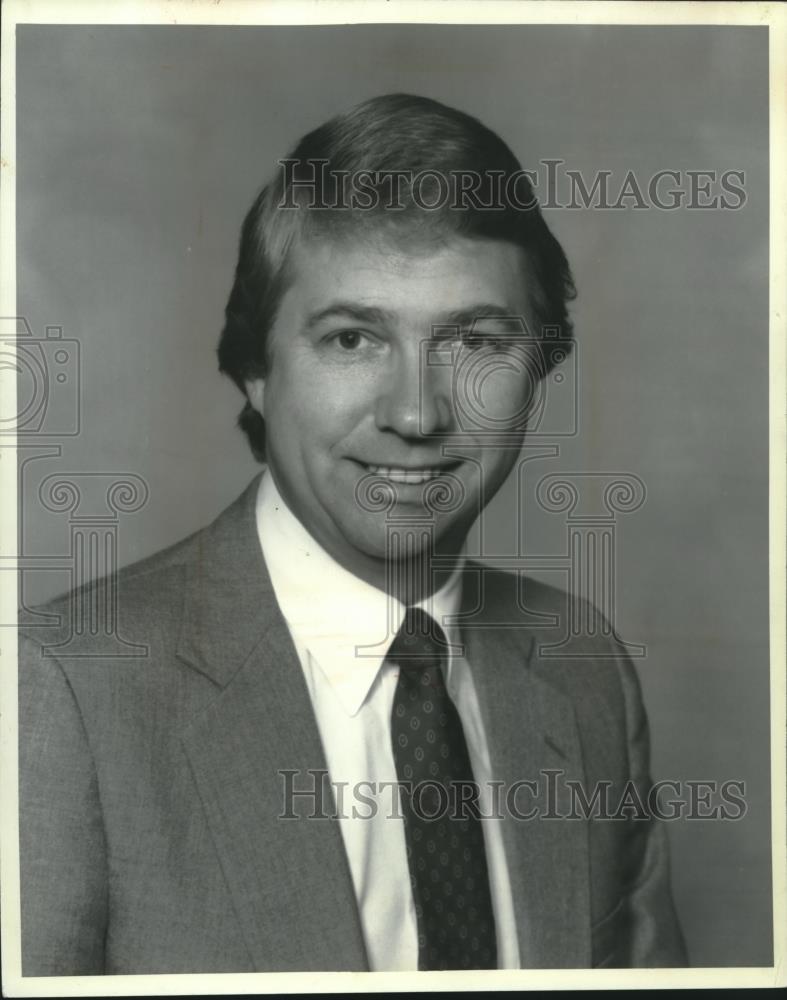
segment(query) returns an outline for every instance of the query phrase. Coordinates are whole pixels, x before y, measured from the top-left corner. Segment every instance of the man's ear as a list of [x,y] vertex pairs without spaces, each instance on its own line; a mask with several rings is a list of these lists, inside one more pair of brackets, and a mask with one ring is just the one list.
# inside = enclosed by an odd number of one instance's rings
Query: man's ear
[[264,416],[264,379],[260,378],[253,380],[246,380],[245,386],[247,397],[252,407],[262,416]]

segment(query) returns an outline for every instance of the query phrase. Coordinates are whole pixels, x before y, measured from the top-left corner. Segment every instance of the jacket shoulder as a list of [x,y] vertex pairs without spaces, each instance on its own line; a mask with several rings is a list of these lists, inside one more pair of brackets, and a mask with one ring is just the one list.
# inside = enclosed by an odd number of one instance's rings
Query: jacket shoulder
[[538,619],[544,619],[543,624],[547,625],[547,620],[565,614],[571,602],[578,599],[569,592],[548,584],[528,575],[500,569],[479,560],[468,560],[464,598],[465,606],[478,605],[483,614],[496,617],[505,616],[505,620],[514,623],[530,623],[535,627]]
[[[86,625],[84,639],[86,647],[95,642],[95,636],[111,634],[115,629],[119,615],[124,633],[136,633],[135,623],[139,622],[143,631],[150,632],[159,620],[172,623],[181,613],[183,595],[183,583],[188,566],[198,559],[203,536],[207,529],[203,528],[169,546],[112,573],[89,581],[32,608],[22,609],[19,616],[19,632],[39,645],[51,647],[61,646],[81,619]],[[79,650],[73,646],[73,655],[79,655]]]
[[[484,628],[500,627],[499,641],[516,643],[528,668],[576,702],[592,691],[595,698],[600,692],[622,715],[626,704],[637,706],[641,698],[641,690],[633,664],[610,622],[593,603],[566,590],[550,585],[526,575],[498,569],[476,562],[468,562],[471,575],[475,576],[466,608],[476,603],[479,608],[477,620]],[[494,627],[484,622],[496,622]]]

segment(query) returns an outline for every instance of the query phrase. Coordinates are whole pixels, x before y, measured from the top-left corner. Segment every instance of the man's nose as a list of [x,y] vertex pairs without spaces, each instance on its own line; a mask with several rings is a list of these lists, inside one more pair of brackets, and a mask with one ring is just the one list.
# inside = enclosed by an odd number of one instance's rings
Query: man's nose
[[376,409],[376,424],[379,430],[393,431],[403,438],[418,438],[448,432],[453,428],[453,408],[451,404],[451,384],[450,374],[445,367],[435,367],[427,365],[425,353],[410,351],[398,356],[381,393],[378,397]]

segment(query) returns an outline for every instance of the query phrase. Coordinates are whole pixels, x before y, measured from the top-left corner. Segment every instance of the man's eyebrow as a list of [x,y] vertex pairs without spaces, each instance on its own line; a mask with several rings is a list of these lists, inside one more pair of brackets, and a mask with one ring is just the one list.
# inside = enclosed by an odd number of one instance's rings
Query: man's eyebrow
[[[395,318],[394,314],[387,310],[381,308],[348,301],[337,301],[309,315],[304,323],[304,330],[308,332],[324,320],[338,318],[348,318],[354,322],[378,325],[392,322]],[[487,318],[515,324],[520,323],[525,319],[508,306],[492,303],[481,303],[440,314],[432,320],[432,328],[471,327],[474,321]]]
[[474,322],[483,319],[495,319],[502,323],[507,323],[511,325],[520,324],[526,319],[508,306],[492,303],[481,303],[475,305],[444,313],[433,323],[433,327],[458,327],[462,328],[471,327]]
[[355,322],[380,325],[392,320],[392,314],[386,310],[372,306],[365,306],[359,303],[351,302],[337,301],[309,315],[304,323],[304,330],[309,331],[326,319],[341,318],[348,318]]

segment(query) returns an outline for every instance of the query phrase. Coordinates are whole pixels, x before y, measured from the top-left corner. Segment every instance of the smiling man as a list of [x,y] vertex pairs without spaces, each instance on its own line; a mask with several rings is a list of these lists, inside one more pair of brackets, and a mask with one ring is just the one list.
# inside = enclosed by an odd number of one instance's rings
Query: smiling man
[[464,557],[467,533],[516,465],[538,382],[570,348],[572,279],[562,250],[544,222],[520,165],[506,145],[474,118],[424,98],[393,95],[368,101],[307,135],[255,201],[246,219],[218,357],[245,397],[240,423],[264,469],[242,496],[206,530],[120,574],[123,637],[147,647],[144,659],[108,659],[91,652],[92,636],[68,631],[85,595],[69,595],[47,608],[64,623],[59,642],[28,629],[20,638],[21,830],[23,965],[25,975],[313,970],[412,970],[681,965],[686,957],[670,894],[665,830],[651,818],[624,809],[609,817],[588,814],[602,787],[609,801],[645,802],[650,788],[647,727],[634,669],[608,631],[579,636],[565,658],[541,655],[569,608],[566,594],[483,567]]

